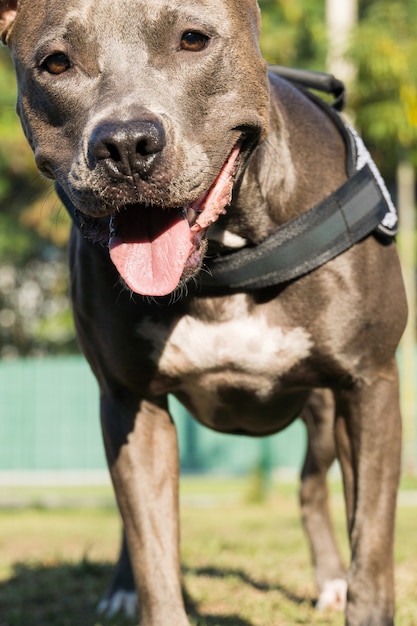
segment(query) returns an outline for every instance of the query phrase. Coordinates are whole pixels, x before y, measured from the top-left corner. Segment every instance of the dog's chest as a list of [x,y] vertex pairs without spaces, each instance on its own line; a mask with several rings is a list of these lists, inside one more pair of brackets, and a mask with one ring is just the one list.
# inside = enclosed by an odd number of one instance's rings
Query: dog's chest
[[308,357],[312,348],[312,340],[306,330],[300,327],[283,327],[271,324],[261,310],[251,315],[244,307],[235,317],[209,322],[186,314],[169,327],[145,318],[136,329],[139,335],[152,343],[151,358],[157,368],[157,372],[151,384],[151,391],[156,394],[169,392],[178,393],[192,409],[193,413],[202,421],[212,426],[220,407],[226,412],[233,411],[240,398],[245,397],[248,404],[268,406],[279,390],[281,378]]

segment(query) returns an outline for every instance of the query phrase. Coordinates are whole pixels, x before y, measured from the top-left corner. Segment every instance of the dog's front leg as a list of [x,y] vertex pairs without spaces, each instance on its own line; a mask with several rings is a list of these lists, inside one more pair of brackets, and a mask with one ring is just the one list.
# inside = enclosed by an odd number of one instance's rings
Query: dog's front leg
[[101,414],[103,434],[108,461],[119,507],[123,518],[141,608],[141,626],[188,626],[181,592],[180,573],[178,512],[178,480],[179,470],[177,440],[175,427],[167,411],[147,401],[137,402],[130,397],[122,400],[107,396],[102,398]]
[[396,500],[401,464],[401,422],[398,393],[398,377],[395,361],[390,366],[379,370],[374,377],[348,391],[339,394],[337,408],[336,438],[343,471],[352,559],[348,579],[348,590],[346,620],[347,626],[394,626],[393,552]]

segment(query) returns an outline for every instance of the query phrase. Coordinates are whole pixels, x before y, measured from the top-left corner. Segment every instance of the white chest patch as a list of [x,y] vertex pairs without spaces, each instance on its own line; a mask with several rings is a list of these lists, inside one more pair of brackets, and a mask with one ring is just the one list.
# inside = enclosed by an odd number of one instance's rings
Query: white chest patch
[[274,378],[285,373],[309,355],[313,344],[309,334],[301,326],[283,331],[280,327],[270,327],[263,315],[250,316],[246,313],[237,319],[208,323],[189,316],[182,317],[174,327],[170,329],[149,320],[143,320],[137,332],[143,337],[153,342],[154,348],[152,358],[162,374],[170,377],[197,376],[225,370],[269,378]]

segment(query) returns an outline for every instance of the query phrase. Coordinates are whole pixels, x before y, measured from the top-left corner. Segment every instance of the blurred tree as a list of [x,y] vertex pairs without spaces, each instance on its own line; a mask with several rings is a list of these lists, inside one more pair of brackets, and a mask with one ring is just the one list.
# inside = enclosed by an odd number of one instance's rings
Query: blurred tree
[[367,0],[359,4],[359,23],[353,38],[350,50],[350,56],[357,68],[357,74],[350,97],[350,103],[355,112],[356,125],[368,144],[384,176],[392,183],[395,179],[395,172],[398,162],[402,160],[411,160],[417,167],[417,66],[415,60],[417,56],[417,0]]
[[264,57],[270,63],[291,66],[295,66],[323,71],[327,47],[326,43],[325,6],[324,0],[259,0],[262,13],[262,27],[261,46]]
[[[397,163],[405,155],[417,166],[417,66],[415,62],[417,51],[417,0],[358,0],[359,21],[352,38],[348,56],[357,70],[356,77],[348,93],[349,108],[354,112],[356,126],[363,136],[384,176],[392,187],[394,183]],[[263,18],[263,30],[261,44],[266,60],[271,63],[325,70],[327,49],[324,0],[260,0]]]

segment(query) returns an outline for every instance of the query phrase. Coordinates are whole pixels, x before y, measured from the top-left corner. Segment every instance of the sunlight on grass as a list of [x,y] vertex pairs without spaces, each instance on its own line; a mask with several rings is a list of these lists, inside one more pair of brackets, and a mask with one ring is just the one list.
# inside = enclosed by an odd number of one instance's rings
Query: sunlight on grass
[[[317,612],[314,608],[315,592],[307,547],[300,522],[296,483],[273,484],[269,498],[263,504],[249,504],[247,498],[249,481],[185,478],[182,487],[182,555],[184,591],[193,626],[293,626],[299,624],[329,626],[343,626],[343,617],[330,612]],[[95,608],[111,577],[112,565],[117,556],[120,526],[118,515],[113,506],[98,507],[82,506],[75,508],[46,508],[0,509],[1,536],[0,541],[0,624],[11,626],[132,626],[132,621],[118,617],[112,620],[98,619]],[[417,611],[417,535],[414,530],[417,508],[411,501],[399,507],[396,544],[398,626],[415,626]],[[332,508],[336,531],[346,560],[348,555],[343,506],[339,485],[333,488]],[[78,494],[71,490],[67,495],[73,498]],[[90,491],[92,502],[98,494]]]

